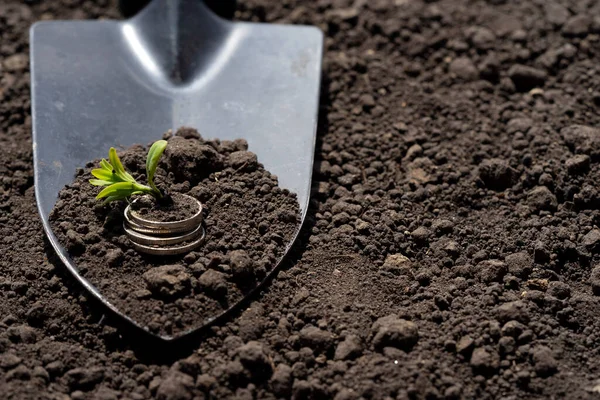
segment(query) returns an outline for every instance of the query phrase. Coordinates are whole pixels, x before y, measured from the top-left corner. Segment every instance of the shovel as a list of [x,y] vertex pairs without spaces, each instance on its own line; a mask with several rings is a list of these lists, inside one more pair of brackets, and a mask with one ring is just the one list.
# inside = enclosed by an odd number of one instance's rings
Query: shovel
[[[137,15],[125,21],[47,21],[35,23],[30,32],[33,141],[36,198],[45,231],[58,256],[84,288],[113,312],[134,327],[166,341],[177,339],[196,332],[233,309],[208,319],[205,325],[172,337],[155,335],[123,313],[107,300],[98,289],[83,277],[67,251],[56,239],[48,219],[60,190],[72,181],[76,168],[105,155],[109,147],[118,144],[126,146],[153,141],[167,130],[187,126],[196,128],[205,136],[228,140],[244,137],[267,170],[278,176],[280,186],[297,194],[303,223],[309,202],[316,133],[323,39],[322,32],[316,27],[234,22],[217,17],[201,0],[154,0]],[[296,238],[286,245],[286,254]]]

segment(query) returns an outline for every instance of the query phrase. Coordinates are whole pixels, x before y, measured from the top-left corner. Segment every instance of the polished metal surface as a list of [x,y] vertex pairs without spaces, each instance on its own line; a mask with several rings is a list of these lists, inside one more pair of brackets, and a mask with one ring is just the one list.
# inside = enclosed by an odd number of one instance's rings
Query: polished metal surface
[[182,245],[164,246],[139,243],[135,241],[131,241],[132,247],[142,253],[159,256],[170,256],[184,254],[189,252],[197,248],[204,243],[206,236],[206,232],[204,226],[199,226],[197,231],[193,231],[196,235],[197,239]]
[[197,225],[192,231],[181,234],[170,235],[166,236],[156,236],[144,234],[137,231],[127,223],[123,223],[123,227],[124,231],[131,241],[138,244],[154,246],[168,246],[195,240],[202,232],[201,225]]
[[[315,27],[233,22],[218,18],[200,0],[155,0],[132,19],[121,21],[46,21],[36,23],[31,29],[31,79],[35,181],[37,203],[49,240],[73,275],[97,298],[126,321],[149,334],[146,329],[120,312],[89,282],[83,277],[65,249],[58,242],[47,220],[62,187],[71,182],[76,169],[106,154],[110,146],[127,146],[137,143],[148,143],[160,138],[164,131],[184,126],[196,127],[206,138],[234,139],[244,138],[266,168],[278,176],[280,185],[297,194],[304,219],[309,199],[317,119],[323,37],[322,32]],[[170,341],[174,337],[160,337]]]
[[145,219],[132,209],[132,205],[136,203],[140,198],[135,199],[131,204],[126,207],[124,214],[127,223],[128,223],[135,229],[136,226],[140,226],[140,232],[146,231],[148,234],[148,230],[155,229],[157,234],[163,233],[171,233],[184,232],[193,229],[202,223],[203,215],[203,207],[201,202],[191,196],[185,195],[181,195],[188,198],[197,205],[197,212],[191,217],[184,220],[165,222]]
[[[188,195],[182,194],[181,196],[196,204],[197,211],[190,217],[182,220],[165,222],[142,218],[137,212],[133,210],[136,202],[144,197],[138,197],[124,209],[124,217],[123,228],[127,236],[135,247],[140,251],[148,254],[163,255],[169,255],[182,254],[190,251],[196,248],[202,241],[196,240],[200,235],[204,236],[205,232],[202,227],[203,207],[200,201]],[[186,245],[174,246],[173,245],[189,242]]]

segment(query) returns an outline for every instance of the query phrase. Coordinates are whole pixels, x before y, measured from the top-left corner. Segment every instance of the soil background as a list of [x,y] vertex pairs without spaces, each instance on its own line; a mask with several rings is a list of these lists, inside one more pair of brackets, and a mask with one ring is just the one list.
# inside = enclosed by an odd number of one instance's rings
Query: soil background
[[173,349],[142,346],[84,295],[54,256],[38,220],[33,190],[27,32],[32,22],[42,19],[118,17],[115,5],[108,1],[1,1],[0,6],[0,184],[0,393],[7,399],[201,399],[205,398],[440,399],[591,399],[599,397],[599,344],[600,243],[599,218],[600,138],[598,110],[600,103],[599,53],[600,5],[597,1],[397,0],[240,1],[236,19],[262,22],[316,24],[326,33],[325,54],[313,197],[302,237],[280,275],[240,313],[212,328],[190,346]]

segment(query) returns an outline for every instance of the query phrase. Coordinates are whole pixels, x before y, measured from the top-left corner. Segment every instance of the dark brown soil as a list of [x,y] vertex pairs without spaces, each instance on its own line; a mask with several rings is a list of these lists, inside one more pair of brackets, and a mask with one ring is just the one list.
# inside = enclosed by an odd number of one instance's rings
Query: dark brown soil
[[[184,193],[203,202],[207,215],[204,219],[206,238],[204,244],[190,253],[176,257],[150,256],[135,252],[123,230],[125,201],[105,205],[94,198],[100,189],[89,184],[91,169],[96,168],[100,160],[91,161],[84,170],[78,172],[73,183],[61,191],[57,203],[50,216],[51,225],[60,242],[69,252],[82,274],[117,308],[153,332],[163,335],[176,335],[202,325],[225,311],[258,285],[277,264],[298,228],[299,208],[295,195],[279,188],[276,179],[259,164],[254,153],[249,152],[245,140],[227,141],[203,140],[195,129],[187,128],[164,135],[169,143],[159,165],[156,178],[157,184],[171,194],[176,205],[168,207],[159,207],[152,198],[140,197],[132,205],[143,217],[151,219],[181,220],[198,212],[196,204],[190,201],[185,211]],[[144,171],[147,148],[137,145],[118,154],[126,169],[136,175]],[[241,169],[237,165],[240,159],[254,160]],[[190,184],[200,173],[207,177],[194,184]],[[183,158],[188,170],[176,169]]]
[[147,220],[159,222],[173,222],[182,221],[192,217],[198,213],[200,209],[196,202],[191,198],[176,192],[168,194],[170,201],[159,202],[154,198],[150,196],[141,196],[131,204],[131,210],[135,212],[139,217]]
[[368,0],[242,0],[236,16],[237,20],[316,24],[326,33],[323,81],[313,195],[304,235],[280,275],[239,314],[218,325],[187,348],[142,347],[95,304],[85,297],[45,242],[33,195],[27,30],[34,20],[118,17],[111,1],[3,1],[0,5],[0,148],[0,315],[0,386],[2,397],[16,399],[276,399],[597,399],[600,358],[600,191],[600,103],[599,2],[588,0]]

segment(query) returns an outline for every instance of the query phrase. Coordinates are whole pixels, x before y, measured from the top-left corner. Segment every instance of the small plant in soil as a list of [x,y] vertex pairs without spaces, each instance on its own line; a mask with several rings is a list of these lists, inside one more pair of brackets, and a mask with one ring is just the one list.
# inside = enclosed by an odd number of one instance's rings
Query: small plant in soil
[[199,246],[203,241],[205,232],[202,226],[202,204],[194,198],[177,192],[172,196],[161,192],[154,182],[155,173],[160,159],[167,145],[167,141],[159,140],[152,145],[148,153],[146,161],[146,170],[148,185],[140,184],[124,168],[114,148],[110,148],[108,161],[104,159],[100,161],[100,168],[90,171],[95,178],[89,181],[92,185],[105,187],[95,198],[104,200],[104,204],[116,201],[125,200],[129,203],[129,198],[134,195],[142,195],[128,205],[124,212],[124,221],[123,229],[134,247],[139,251],[156,255],[171,255],[185,253]]
[[96,197],[96,199],[104,199],[105,204],[113,201],[128,200],[132,195],[147,194],[155,198],[158,202],[163,204],[168,202],[169,198],[162,193],[157,187],[154,182],[154,178],[158,163],[167,145],[167,141],[163,140],[157,140],[151,147],[148,153],[146,161],[146,170],[148,186],[139,183],[125,170],[116,152],[115,148],[111,147],[109,151],[109,161],[102,159],[100,163],[100,167],[91,171],[92,175],[97,179],[90,179],[90,183],[95,186],[105,187]]

